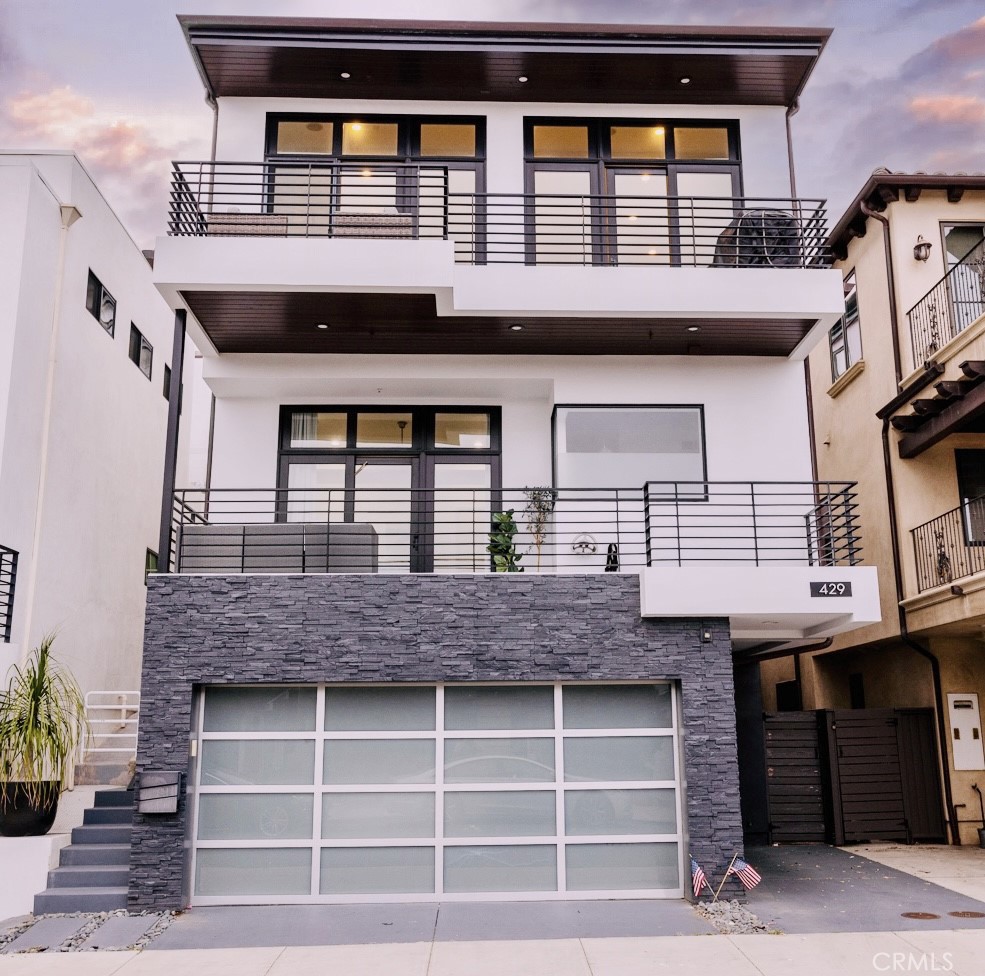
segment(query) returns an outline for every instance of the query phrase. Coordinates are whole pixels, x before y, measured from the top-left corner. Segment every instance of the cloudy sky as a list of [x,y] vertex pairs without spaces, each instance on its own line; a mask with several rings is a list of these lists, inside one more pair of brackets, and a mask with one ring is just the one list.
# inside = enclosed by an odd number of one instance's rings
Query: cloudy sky
[[212,115],[204,105],[201,85],[175,19],[176,12],[452,19],[823,26],[836,30],[804,97],[793,126],[800,195],[828,198],[833,223],[873,169],[985,172],[985,22],[982,0],[691,0],[0,0],[0,149],[73,148],[79,153],[140,245],[149,247],[164,223],[170,159],[207,158]]

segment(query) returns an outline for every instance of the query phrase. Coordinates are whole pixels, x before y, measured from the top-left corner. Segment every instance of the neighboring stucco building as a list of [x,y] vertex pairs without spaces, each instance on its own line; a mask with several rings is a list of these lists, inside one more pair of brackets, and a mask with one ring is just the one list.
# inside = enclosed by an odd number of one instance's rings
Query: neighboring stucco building
[[48,633],[57,633],[56,658],[73,672],[83,690],[133,691],[139,687],[147,559],[156,552],[167,417],[166,376],[171,366],[172,314],[153,285],[150,266],[76,156],[67,152],[0,154],[0,272],[6,307],[0,332],[0,571],[0,678]]
[[[687,852],[718,877],[743,844],[733,668],[765,642],[791,646],[879,619],[875,570],[858,565],[863,532],[853,510],[850,466],[828,484],[813,479],[803,359],[843,314],[840,275],[827,267],[823,202],[795,199],[786,121],[828,35],[827,31],[181,17],[208,95],[217,102],[216,160],[175,164],[169,237],[157,241],[154,282],[176,311],[176,335],[194,338],[215,402],[207,488],[190,491],[174,478],[175,503],[161,540],[171,559],[149,582],[139,762],[140,783],[177,781],[136,813],[130,868],[131,908],[270,902],[681,897],[690,893]],[[764,775],[761,744],[743,759]]]
[[[934,708],[936,756],[944,740],[940,795],[927,800],[944,813],[950,839],[977,843],[976,828],[981,826],[979,799],[972,787],[985,773],[979,702],[985,691],[985,531],[985,384],[985,176],[894,173],[877,169],[833,230],[831,242],[845,285],[847,316],[809,356],[819,477],[847,469],[858,482],[859,516],[865,526],[865,562],[879,566],[882,620],[839,637],[814,654],[763,665],[766,708],[783,707],[784,688],[798,691],[804,708]],[[888,817],[895,820],[895,836],[905,838],[910,828],[898,809]]]

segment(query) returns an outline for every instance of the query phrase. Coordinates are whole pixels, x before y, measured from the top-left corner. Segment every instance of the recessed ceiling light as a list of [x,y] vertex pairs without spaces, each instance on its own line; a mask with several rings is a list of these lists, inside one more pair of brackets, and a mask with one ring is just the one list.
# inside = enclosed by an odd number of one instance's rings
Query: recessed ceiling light
[[701,330],[699,326],[693,326],[695,325],[688,327],[687,326],[687,331],[691,333],[695,333]]
[[680,84],[685,85],[687,85],[691,83],[691,78],[689,77],[682,77],[680,80]]
[[517,80],[521,83],[527,83],[529,79],[528,78],[527,76],[519,76]]
[[348,72],[341,72],[340,77],[343,79],[348,80],[351,76],[352,75]]
[[326,323],[318,323],[316,326],[317,329],[322,330],[327,330],[330,326]]
[[519,324],[514,324],[510,326],[510,330],[513,331],[518,332],[523,330],[523,326]]

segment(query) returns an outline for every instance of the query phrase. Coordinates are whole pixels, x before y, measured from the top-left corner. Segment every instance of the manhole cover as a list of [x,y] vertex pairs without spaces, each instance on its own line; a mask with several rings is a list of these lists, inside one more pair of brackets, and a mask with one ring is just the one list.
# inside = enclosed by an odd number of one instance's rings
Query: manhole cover
[[940,918],[940,916],[936,914],[927,912],[905,912],[900,915],[905,918],[920,920],[935,920]]
[[961,918],[985,918],[985,913],[977,911],[955,911],[947,913],[952,917]]

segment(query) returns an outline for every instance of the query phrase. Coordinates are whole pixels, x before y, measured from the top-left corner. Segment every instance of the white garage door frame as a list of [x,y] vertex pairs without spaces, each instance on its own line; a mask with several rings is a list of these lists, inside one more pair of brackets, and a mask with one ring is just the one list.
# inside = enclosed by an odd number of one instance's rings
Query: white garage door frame
[[[600,681],[592,682],[489,682],[280,685],[276,688],[316,688],[316,730],[293,732],[204,731],[206,687],[198,696],[196,729],[193,738],[193,789],[190,824],[190,905],[428,903],[439,901],[563,901],[608,899],[683,898],[685,870],[684,780],[681,753],[679,687],[671,681],[628,682]],[[209,741],[314,740],[314,780],[321,780],[326,740],[434,740],[436,751],[434,782],[326,785],[322,784],[225,786],[203,785],[201,755]],[[363,848],[434,848],[434,891],[416,893],[324,894],[319,891],[322,849]],[[543,844],[556,849],[557,891],[443,891],[445,847],[511,847]],[[196,894],[199,850],[275,850],[283,848],[310,851],[311,864],[310,890],[306,893],[280,894]],[[434,838],[367,837],[322,840],[322,797],[331,793],[369,794],[434,793]],[[279,794],[312,796],[311,835],[305,839],[200,840],[201,798],[225,794]],[[555,830],[552,836],[444,837],[444,797],[448,793],[513,792],[554,791]],[[566,890],[566,848],[584,845],[635,844],[676,844],[677,885],[665,888]],[[577,790],[672,790],[676,830],[672,833],[567,835],[565,828],[565,796]],[[554,739],[554,780],[489,784],[469,782],[450,784],[444,783],[445,742],[452,739]],[[325,688],[374,688],[435,688],[435,731],[325,731]],[[554,688],[554,728],[511,730],[444,730],[444,691],[450,687],[526,688],[536,686]],[[568,781],[564,779],[564,740],[607,737],[627,738],[638,737],[671,738],[674,779]],[[668,687],[671,695],[671,727],[564,729],[562,688],[592,685],[644,685]],[[231,687],[252,688],[275,686],[239,684]]]

